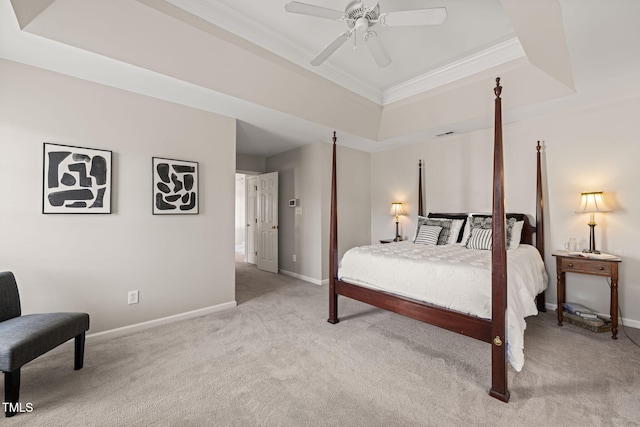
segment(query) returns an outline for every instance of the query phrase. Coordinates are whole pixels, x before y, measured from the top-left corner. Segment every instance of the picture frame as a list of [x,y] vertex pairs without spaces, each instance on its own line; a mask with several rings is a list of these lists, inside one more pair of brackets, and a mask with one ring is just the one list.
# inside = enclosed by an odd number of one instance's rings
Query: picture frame
[[152,211],[153,215],[193,215],[199,213],[199,162],[181,160],[159,157],[152,157],[152,182],[153,186],[152,191]]
[[42,214],[111,214],[112,184],[112,151],[43,142],[43,177]]

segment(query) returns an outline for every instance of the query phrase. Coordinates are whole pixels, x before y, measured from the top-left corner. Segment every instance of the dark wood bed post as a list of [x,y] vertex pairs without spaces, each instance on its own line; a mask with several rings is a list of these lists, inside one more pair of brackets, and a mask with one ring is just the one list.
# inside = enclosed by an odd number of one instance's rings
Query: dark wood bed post
[[507,306],[507,269],[506,246],[506,218],[504,198],[504,177],[501,109],[501,93],[500,78],[496,78],[496,86],[494,90],[495,96],[494,155],[493,180],[492,237],[492,323],[492,387],[489,395],[507,403],[510,396],[507,385],[507,351],[505,331],[506,329],[505,314]]
[[338,273],[338,257],[337,224],[337,198],[336,165],[336,144],[337,140],[336,133],[334,130],[333,137],[332,163],[331,199],[330,216],[330,240],[329,244],[330,248],[329,263],[330,276],[329,279],[329,292],[330,296],[329,303],[329,315],[328,322],[334,324],[339,323],[338,314],[338,295],[336,292],[336,284]]
[[[537,158],[536,197],[536,246],[544,262],[544,205],[542,181],[541,162],[541,146],[540,141],[537,141]],[[546,312],[546,300],[544,291],[536,296],[537,309],[542,312]]]
[[424,216],[423,197],[423,188],[422,167],[422,160],[419,160],[419,178],[418,193],[419,191],[418,200],[418,215],[420,216]]

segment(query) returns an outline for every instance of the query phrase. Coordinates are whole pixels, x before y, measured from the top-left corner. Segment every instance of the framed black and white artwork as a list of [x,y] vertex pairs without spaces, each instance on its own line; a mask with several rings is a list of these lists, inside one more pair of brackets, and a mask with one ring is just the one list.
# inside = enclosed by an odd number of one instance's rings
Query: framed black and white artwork
[[55,144],[44,142],[43,147],[43,213],[88,213],[111,214],[112,151]]
[[153,215],[180,214],[198,214],[198,204],[199,200],[198,187],[198,163],[196,162],[154,157],[152,158],[153,178]]

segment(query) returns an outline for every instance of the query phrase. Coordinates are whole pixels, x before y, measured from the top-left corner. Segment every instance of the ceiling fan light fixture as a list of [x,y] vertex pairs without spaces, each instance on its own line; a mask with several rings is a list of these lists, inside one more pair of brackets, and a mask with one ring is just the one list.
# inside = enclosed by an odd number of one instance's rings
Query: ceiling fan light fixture
[[355,23],[355,27],[356,31],[366,31],[370,25],[369,20],[365,17],[360,17],[356,19]]

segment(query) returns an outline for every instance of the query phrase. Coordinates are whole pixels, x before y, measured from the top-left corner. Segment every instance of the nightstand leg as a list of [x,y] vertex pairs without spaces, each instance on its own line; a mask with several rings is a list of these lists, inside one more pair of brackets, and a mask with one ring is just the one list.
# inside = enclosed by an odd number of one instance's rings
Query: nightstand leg
[[562,327],[563,321],[563,307],[562,305],[565,299],[565,273],[558,270],[557,275],[557,305],[558,325]]
[[617,263],[613,263],[612,269],[611,282],[611,306],[610,311],[612,327],[612,339],[617,340],[618,324],[618,267]]

